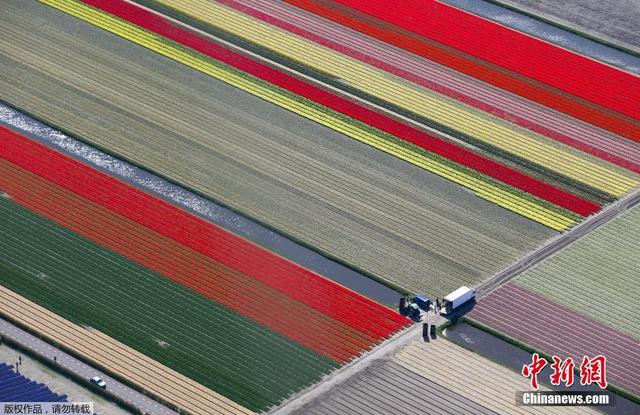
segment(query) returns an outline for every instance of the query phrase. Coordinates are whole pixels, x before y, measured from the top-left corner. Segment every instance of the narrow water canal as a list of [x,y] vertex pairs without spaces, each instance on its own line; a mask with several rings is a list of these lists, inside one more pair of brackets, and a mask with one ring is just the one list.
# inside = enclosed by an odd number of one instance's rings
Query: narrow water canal
[[198,195],[136,166],[114,157],[51,128],[25,115],[6,105],[0,103],[0,124],[68,155],[106,173],[193,213],[209,221],[260,245],[286,258],[380,303],[395,308],[401,295],[394,290],[362,274],[328,258],[275,232],[211,200]]

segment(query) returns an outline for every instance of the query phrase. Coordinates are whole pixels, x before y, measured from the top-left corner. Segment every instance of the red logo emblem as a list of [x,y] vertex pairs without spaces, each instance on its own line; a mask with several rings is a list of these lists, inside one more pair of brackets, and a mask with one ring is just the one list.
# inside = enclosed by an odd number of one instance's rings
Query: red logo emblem
[[[591,359],[586,356],[583,357],[580,367],[580,383],[583,385],[590,385],[595,383],[603,389],[607,388],[606,371],[606,357],[599,355]],[[574,361],[570,356],[563,361],[560,357],[554,355],[550,367],[552,371],[550,378],[551,385],[557,386],[563,383],[568,387],[574,385],[574,373],[576,366]],[[528,365],[523,365],[521,373],[525,377],[530,378],[531,388],[535,390],[539,390],[538,376],[548,363],[544,358],[540,358],[537,352],[532,355],[532,362]]]
[[597,383],[603,389],[607,387],[606,374],[606,357],[599,355],[590,360],[587,356],[584,356],[580,367],[580,383],[583,385],[589,385],[593,383]]
[[531,386],[534,390],[538,390],[538,381],[537,376],[547,364],[547,361],[539,356],[536,352],[532,356],[532,363],[529,365],[524,365],[522,369],[522,375],[526,377],[530,377]]
[[571,357],[567,358],[564,362],[557,356],[553,356],[553,363],[551,364],[551,368],[553,372],[551,376],[551,385],[560,385],[561,382],[565,382],[566,386],[571,386],[574,382],[574,373],[575,363]]

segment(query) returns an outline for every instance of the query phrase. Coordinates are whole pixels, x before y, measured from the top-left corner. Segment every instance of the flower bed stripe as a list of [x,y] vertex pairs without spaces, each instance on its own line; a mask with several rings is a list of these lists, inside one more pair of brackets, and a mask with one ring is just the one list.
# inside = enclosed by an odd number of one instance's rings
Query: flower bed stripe
[[[534,195],[582,215],[587,215],[599,210],[599,206],[518,172],[458,147],[434,138],[387,117],[362,107],[239,55],[171,25],[164,20],[131,4],[110,0],[96,5],[129,18],[135,23],[145,24],[205,53],[210,56],[237,67],[301,94],[307,95],[323,104],[363,120],[400,137],[456,161],[524,190]],[[311,102],[303,101],[308,106],[303,108],[299,101],[284,94],[282,89],[259,85],[252,79],[248,81],[244,75],[231,72],[184,50],[180,50],[174,45],[135,27],[84,6],[77,2],[61,2],[57,0],[42,0],[44,2],[143,45],[156,51],[275,103],[385,151],[401,156],[406,160],[416,164],[416,154],[406,154],[407,150],[393,143],[381,142],[371,135],[370,131],[358,131],[358,125],[354,126],[354,120],[340,118],[329,110],[312,107]],[[466,178],[462,180],[460,171],[444,173],[440,162],[440,166],[430,166],[426,168],[469,187],[485,198],[557,229],[565,229],[576,220],[552,219],[553,215],[538,206],[523,209],[523,201],[508,201],[514,197],[504,193],[495,194],[495,185],[490,189]],[[421,162],[421,167],[429,166]],[[566,213],[559,213],[566,218]]]
[[126,378],[134,384],[143,389],[153,397],[168,403],[188,413],[197,414],[252,415],[252,411],[209,389],[101,332],[77,325],[61,317],[0,285],[0,314],[12,321],[16,321],[21,325],[27,327],[49,341],[61,346],[77,355],[81,355],[94,366],[104,368],[120,377]]
[[239,38],[243,38],[255,45],[272,51],[290,61],[296,62],[327,75],[329,83],[336,83],[335,78],[345,81],[349,91],[379,105],[391,107],[394,111],[436,126],[464,140],[475,142],[516,158],[526,165],[533,164],[547,169],[569,181],[581,183],[602,192],[616,196],[621,196],[640,183],[638,176],[603,161],[591,158],[582,153],[529,131],[525,131],[489,115],[472,110],[459,103],[427,89],[417,87],[401,79],[289,33],[252,18],[227,7],[203,0],[158,0],[164,4],[175,7]]
[[555,354],[565,358],[570,356],[579,362],[583,355],[593,356],[601,354],[607,357],[609,382],[640,396],[640,383],[637,378],[640,371],[640,353],[637,339],[589,318],[515,284],[509,282],[478,303],[469,315],[472,319],[501,332],[547,354]]
[[[293,263],[178,208],[93,169],[83,164],[3,128],[0,156],[17,165],[56,183],[176,241],[181,243],[268,285],[307,305],[379,340],[389,336],[409,321],[405,318],[387,308]],[[361,306],[353,305],[355,301],[360,302]]]
[[[561,120],[559,114],[550,120],[548,112],[543,115],[536,113],[537,108],[531,108],[536,104],[523,100],[517,103],[509,102],[505,92],[501,97],[505,102],[496,102],[495,91],[487,89],[482,82],[471,83],[462,90],[447,86],[451,84],[451,74],[440,70],[435,63],[417,62],[413,59],[401,55],[388,44],[378,43],[373,38],[366,39],[344,27],[337,30],[314,15],[305,15],[305,11],[294,9],[284,3],[238,0],[217,0],[221,3],[256,18],[336,51],[403,78],[491,114],[572,147],[640,174],[640,155],[625,153],[626,149],[608,137],[595,136],[595,139],[575,129],[576,125],[569,125],[569,121]],[[565,130],[547,125],[551,122],[561,122]],[[461,84],[468,80],[461,78],[457,81]],[[515,104],[524,108],[514,108]]]
[[[640,120],[640,107],[636,104],[640,98],[640,77],[558,46],[517,31],[450,5],[434,0],[408,0],[401,3],[393,1],[383,0],[373,2],[365,0],[335,0],[343,4],[475,56],[590,101]],[[408,10],[411,15],[411,19],[406,18]]]
[[[90,330],[98,330],[169,366],[195,381],[224,395],[252,410],[263,410],[306,385],[314,383],[323,375],[338,367],[337,363],[296,343],[266,327],[126,258],[3,197],[0,201],[1,220],[0,233],[0,274],[3,286]],[[105,354],[110,352],[106,347],[100,351]],[[192,399],[201,400],[197,393]]]
[[640,124],[637,120],[550,87],[471,56],[429,39],[395,26],[390,25],[379,19],[327,0],[284,0],[289,3],[322,16],[381,40],[417,54],[532,100],[636,141],[640,141]]
[[0,158],[0,189],[11,196],[13,201],[159,273],[242,314],[339,363],[343,363],[376,344],[374,339],[306,306],[267,286],[180,244],[57,185],[8,162]]

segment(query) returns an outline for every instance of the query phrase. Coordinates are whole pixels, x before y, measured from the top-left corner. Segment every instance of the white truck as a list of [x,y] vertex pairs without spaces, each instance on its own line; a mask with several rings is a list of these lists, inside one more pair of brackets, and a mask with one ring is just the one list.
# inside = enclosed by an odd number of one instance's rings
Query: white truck
[[476,293],[475,289],[464,286],[462,286],[444,297],[443,301],[441,305],[441,309],[440,314],[444,315],[449,314],[454,310],[464,304],[475,299]]

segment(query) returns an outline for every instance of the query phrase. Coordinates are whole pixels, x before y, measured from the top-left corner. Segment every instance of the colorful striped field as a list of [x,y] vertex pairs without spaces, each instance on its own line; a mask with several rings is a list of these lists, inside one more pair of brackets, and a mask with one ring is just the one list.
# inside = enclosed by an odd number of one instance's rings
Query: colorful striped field
[[[391,335],[408,322],[397,313],[153,197],[8,130],[2,129],[0,139],[0,190],[6,195],[2,200],[3,218],[2,285],[45,306],[66,319],[95,328],[253,410],[264,409]],[[161,317],[168,312],[159,307],[172,304],[172,318]],[[65,292],[76,293],[76,302],[67,302]],[[108,301],[119,298],[117,310]],[[110,311],[100,315],[100,308]]]
[[143,389],[161,401],[194,414],[204,415],[215,414],[253,414],[253,412],[167,367],[162,365],[137,351],[93,328],[80,326],[1,286],[0,287],[0,312],[3,316],[61,347],[82,356],[92,364],[105,369]]
[[[533,100],[637,141],[640,136],[640,126],[638,122],[638,109],[632,104],[639,94],[637,77],[473,15],[440,2],[416,0],[408,3],[319,0],[286,0],[288,2],[390,43],[411,51]],[[415,7],[421,19],[407,20],[406,7]],[[557,60],[568,61],[570,65],[556,65]],[[527,45],[520,48],[512,48],[513,43]],[[532,49],[538,52],[529,54]],[[521,75],[530,76],[531,80]]]
[[[566,230],[586,216],[596,213],[603,204],[625,194],[640,183],[632,161],[635,148],[629,147],[625,160],[606,152],[605,145],[585,148],[570,138],[548,137],[532,129],[526,129],[460,102],[439,92],[408,81],[405,77],[393,75],[368,63],[284,29],[257,15],[246,14],[247,7],[236,1],[206,4],[196,0],[181,3],[180,8],[232,36],[237,36],[266,50],[309,68],[339,79],[349,86],[396,106],[417,111],[424,104],[425,116],[446,130],[449,122],[462,135],[485,143],[501,154],[485,155],[493,150],[482,148],[467,149],[448,139],[430,135],[402,121],[324,89],[317,85],[249,58],[176,26],[151,12],[121,0],[61,2],[57,0],[44,0],[47,4],[124,38],[353,138],[469,188],[483,198],[556,230]],[[107,149],[127,157],[132,156],[108,143]],[[178,6],[166,0],[164,6]],[[617,154],[626,154],[620,146]]]
[[[409,142],[463,164],[536,196],[583,215],[595,212],[597,204],[588,205],[576,198],[585,196],[597,203],[605,203],[625,194],[640,183],[638,169],[633,160],[638,153],[636,143],[546,109],[536,113],[526,112],[523,118],[448,89],[442,83],[425,82],[405,70],[399,70],[388,64],[341,45],[330,39],[283,21],[278,13],[266,14],[269,3],[255,5],[233,0],[225,0],[219,3],[194,0],[177,3],[170,0],[146,2],[204,29],[210,28],[218,35],[256,53],[261,53],[285,66],[299,67],[307,76],[312,76],[334,88],[346,85],[346,90],[388,108],[439,129],[478,147],[480,153],[489,155],[489,159],[477,159],[478,155],[451,143],[446,150],[440,141],[385,115],[361,107],[357,104],[272,68],[241,58],[231,58],[234,53],[198,36],[180,29],[158,16],[130,4],[115,0],[96,2],[86,2],[251,74],[298,95],[298,107],[265,98],[360,140],[337,123],[329,124],[301,109],[300,95]],[[136,42],[136,36],[118,28],[105,17],[91,17],[91,8],[81,12],[82,6],[57,5],[64,10]],[[540,220],[540,216],[492,197],[492,201],[533,219]],[[406,156],[369,140],[363,141],[408,161]],[[517,166],[516,170],[503,174],[505,164]],[[169,53],[169,56],[193,67],[198,67]],[[537,112],[536,104],[530,101],[525,103]],[[579,128],[592,130],[585,137]],[[263,98],[269,94],[256,93]]]
[[[266,285],[251,279],[228,266],[214,262],[208,257],[196,251],[189,250],[172,239],[155,234],[136,222],[121,217],[100,205],[90,202],[63,188],[47,184],[42,178],[2,160],[0,166],[3,176],[0,182],[5,193],[9,194],[14,201],[48,218],[129,258],[186,286],[287,336],[309,348],[340,362],[346,361],[372,342],[374,338],[365,334],[353,336],[348,325],[342,325],[318,311],[304,308],[298,303],[292,303],[286,295]],[[336,336],[336,344],[330,344],[325,337],[329,333]],[[285,318],[298,315],[297,319]]]
[[[334,273],[341,282],[359,272],[358,284],[372,277],[391,291],[440,297],[462,285],[477,286],[553,237],[594,216],[640,186],[640,77],[437,1],[278,0],[4,0],[0,14],[0,103],[9,110],[69,141],[64,146],[19,122],[0,121],[0,315],[180,411],[189,414],[249,414],[269,411],[409,327],[409,318],[321,275]],[[606,355],[610,385],[640,397],[640,312],[639,253],[640,207],[636,207],[503,285],[476,303],[468,315],[470,323],[542,352],[580,360],[583,355]],[[527,378],[448,341],[408,341],[390,358],[384,356],[361,375],[302,402],[300,413],[385,413],[407,405],[444,413],[538,413],[536,409],[514,404],[514,395],[528,384]],[[209,215],[191,213],[191,206],[146,184],[155,180],[214,207]],[[229,222],[212,217],[221,210],[234,213],[235,226],[267,233],[260,245],[222,227]],[[286,259],[309,254],[311,248],[315,272]],[[93,168],[96,156],[120,167],[103,171]],[[144,175],[144,185],[121,172],[128,166]],[[580,408],[554,408],[549,413],[591,413]],[[96,153],[65,152],[74,143]],[[289,245],[284,249],[266,239],[275,235]],[[432,399],[413,399],[412,391]]]
[[475,320],[548,354],[558,354],[579,359],[584,355],[603,355],[607,357],[609,382],[636,395],[640,395],[640,355],[638,347],[640,340],[640,313],[635,305],[640,301],[638,271],[640,267],[640,250],[638,246],[638,235],[640,231],[640,209],[636,207],[576,242],[561,252],[522,274],[481,301],[470,315]]
[[[41,3],[18,0],[9,0],[1,17],[0,58],[6,70],[0,80],[3,99],[13,107],[25,109],[29,114],[67,134],[225,205],[317,251],[386,282],[414,291],[442,295],[461,285],[472,284],[499,270],[554,234],[553,230],[487,201],[441,177],[300,116],[193,69]],[[467,176],[489,192],[518,196],[513,202],[532,200],[508,187],[502,188],[470,169]],[[564,211],[573,221],[580,218]],[[457,175],[457,168],[445,170]],[[362,124],[362,132],[372,131]],[[455,147],[448,147],[455,156]]]
[[567,178],[606,193],[621,196],[639,183],[637,174],[628,172],[606,162],[592,158],[548,138],[498,120],[493,116],[470,110],[451,99],[428,89],[409,84],[405,80],[341,54],[222,5],[202,0],[177,1],[165,0],[159,2],[176,8],[217,28],[256,44],[291,61],[297,62],[339,81],[369,97],[374,97],[383,105],[388,104],[418,116],[458,137],[470,137],[484,145],[526,160]]
[[[548,355],[556,355],[563,358],[571,357],[579,363],[585,355],[591,357],[603,354],[607,359],[607,374],[609,383],[636,396],[640,395],[638,372],[640,368],[640,356],[638,352],[638,337],[634,337],[592,318],[589,314],[579,313],[566,306],[567,302],[558,303],[531,290],[521,287],[511,282],[501,287],[477,305],[470,315],[473,320]],[[595,303],[593,307],[594,314],[608,305],[604,303]]]
[[[578,218],[564,209],[585,215],[595,212],[599,209],[597,205],[458,147],[429,136],[403,124],[265,66],[206,41],[185,31],[181,31],[142,9],[121,1],[100,2],[95,5],[110,12],[123,15],[137,23],[203,52],[206,56],[187,51],[171,41],[151,34],[127,22],[98,11],[79,2],[61,2],[46,0],[47,3],[162,54],[254,94],[361,141],[387,152],[472,189],[480,196],[509,209],[559,230],[568,228]],[[485,184],[487,176],[479,175],[458,165],[451,165],[451,161],[467,166],[532,194],[523,194],[501,183]],[[217,59],[282,87],[278,88],[242,74],[209,58]],[[350,119],[298,96],[291,96],[283,87],[355,118]],[[386,133],[391,133],[404,139],[400,141]],[[377,129],[363,124],[357,120],[365,121]],[[550,206],[545,200],[556,204]]]
[[[360,0],[335,0],[340,3],[390,22],[449,46],[536,80],[553,86],[572,94],[631,117],[640,121],[640,110],[634,102],[640,95],[640,78],[634,75],[562,48],[479,17],[436,0],[408,0],[401,4],[387,0],[372,2]],[[406,8],[412,9],[414,14],[411,19],[407,19]],[[519,44],[519,48],[513,48],[513,44]]]
[[[283,2],[274,2],[270,0],[220,0],[220,3],[304,38],[434,91],[548,137],[636,172],[640,173],[640,144],[634,142],[511,93],[396,47]],[[198,26],[198,20],[193,19],[192,25]]]

